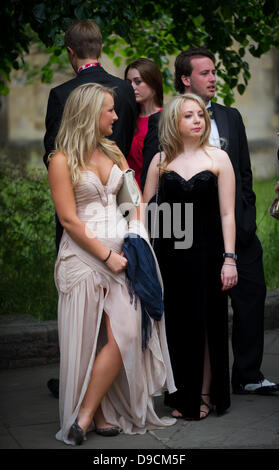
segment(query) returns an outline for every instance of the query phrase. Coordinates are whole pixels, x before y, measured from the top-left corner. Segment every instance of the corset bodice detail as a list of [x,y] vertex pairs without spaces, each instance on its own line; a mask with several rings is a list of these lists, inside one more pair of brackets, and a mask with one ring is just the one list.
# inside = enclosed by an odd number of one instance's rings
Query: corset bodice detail
[[116,198],[117,194],[123,183],[123,173],[115,163],[112,168],[106,185],[103,185],[98,176],[92,170],[82,171],[80,179],[74,189],[77,212],[78,217],[86,224],[86,228],[89,229],[88,234],[96,236],[108,246],[120,252],[124,236],[127,231],[127,223],[117,205]]

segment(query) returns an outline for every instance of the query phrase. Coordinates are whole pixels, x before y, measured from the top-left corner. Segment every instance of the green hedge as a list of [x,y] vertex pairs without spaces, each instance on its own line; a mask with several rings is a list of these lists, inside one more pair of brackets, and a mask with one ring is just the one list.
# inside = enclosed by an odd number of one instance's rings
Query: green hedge
[[57,304],[57,294],[53,279],[53,271],[56,254],[55,247],[55,228],[54,209],[49,190],[46,170],[11,168],[3,163],[0,167],[0,224],[1,228],[0,237],[0,273],[1,277],[0,298],[1,313],[20,313],[31,314],[40,320],[56,318]]

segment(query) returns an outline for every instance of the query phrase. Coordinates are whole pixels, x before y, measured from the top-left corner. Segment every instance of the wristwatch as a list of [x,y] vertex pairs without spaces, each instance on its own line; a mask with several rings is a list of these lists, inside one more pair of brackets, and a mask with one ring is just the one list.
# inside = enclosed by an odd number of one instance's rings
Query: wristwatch
[[237,255],[234,253],[223,253],[223,257],[226,258],[231,258],[235,260],[237,260]]

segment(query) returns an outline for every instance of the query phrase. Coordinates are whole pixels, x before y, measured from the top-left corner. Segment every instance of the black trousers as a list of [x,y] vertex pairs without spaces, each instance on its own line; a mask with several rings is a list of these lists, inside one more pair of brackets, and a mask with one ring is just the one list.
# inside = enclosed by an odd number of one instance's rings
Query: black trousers
[[240,384],[254,383],[263,379],[263,375],[260,370],[263,356],[264,342],[264,310],[266,294],[266,288],[262,258],[262,248],[259,239],[255,236],[249,246],[243,246],[240,244],[236,244],[236,251],[238,255],[238,283],[230,292],[231,301],[233,312],[232,346],[234,358],[232,373],[232,384],[233,388]]

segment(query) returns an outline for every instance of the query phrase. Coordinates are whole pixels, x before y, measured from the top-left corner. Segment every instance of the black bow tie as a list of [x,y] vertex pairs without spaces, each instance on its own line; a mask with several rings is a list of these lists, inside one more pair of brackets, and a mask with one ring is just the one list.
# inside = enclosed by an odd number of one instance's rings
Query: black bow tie
[[210,119],[214,119],[214,113],[212,107],[208,107],[207,110],[208,113],[210,117]]

